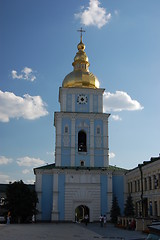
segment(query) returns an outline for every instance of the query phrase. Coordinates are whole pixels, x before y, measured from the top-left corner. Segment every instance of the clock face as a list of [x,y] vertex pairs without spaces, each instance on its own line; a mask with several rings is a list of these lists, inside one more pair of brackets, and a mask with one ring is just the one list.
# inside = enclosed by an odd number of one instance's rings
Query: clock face
[[87,104],[88,99],[86,95],[82,94],[81,94],[79,95],[78,95],[77,99],[77,103],[80,104]]

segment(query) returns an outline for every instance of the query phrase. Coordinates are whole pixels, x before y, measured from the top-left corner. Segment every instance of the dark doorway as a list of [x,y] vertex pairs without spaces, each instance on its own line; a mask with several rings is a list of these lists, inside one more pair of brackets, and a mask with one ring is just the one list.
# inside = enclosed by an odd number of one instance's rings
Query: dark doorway
[[79,130],[78,137],[78,151],[81,152],[87,152],[87,146],[86,142],[87,144],[86,137],[86,133],[85,132],[81,130],[80,132]]
[[88,223],[89,221],[89,208],[85,205],[79,205],[75,210],[75,221],[78,222],[84,222],[85,220],[85,216],[88,216]]

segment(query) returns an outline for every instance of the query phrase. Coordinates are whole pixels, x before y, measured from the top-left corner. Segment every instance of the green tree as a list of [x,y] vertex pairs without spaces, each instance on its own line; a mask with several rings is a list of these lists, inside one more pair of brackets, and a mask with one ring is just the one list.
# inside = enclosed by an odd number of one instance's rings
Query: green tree
[[124,212],[125,216],[134,216],[134,207],[132,197],[130,194],[127,198],[125,205]]
[[34,214],[36,214],[36,204],[38,201],[37,195],[35,191],[31,191],[27,185],[23,183],[22,179],[21,181],[15,182],[9,185],[6,192],[6,207],[11,214],[11,217],[12,221],[17,222],[25,222]]
[[114,196],[112,202],[112,206],[110,214],[111,220],[112,221],[110,222],[117,223],[117,217],[120,216],[120,208],[118,204],[118,201],[116,196]]

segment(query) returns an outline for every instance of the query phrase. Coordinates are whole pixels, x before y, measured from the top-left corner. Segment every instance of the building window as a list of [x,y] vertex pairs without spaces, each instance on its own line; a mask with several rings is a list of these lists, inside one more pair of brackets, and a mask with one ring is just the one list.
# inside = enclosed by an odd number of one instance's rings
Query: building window
[[100,127],[97,127],[97,131],[96,132],[98,136],[100,133]]
[[82,159],[80,163],[82,167],[85,166],[85,163]]
[[132,194],[132,181],[130,184],[130,191]]
[[152,212],[152,201],[150,201],[149,204],[149,214],[151,217],[153,213]]
[[157,180],[156,175],[154,175],[154,189],[157,189],[158,187],[158,178]]
[[157,217],[158,215],[158,210],[157,201],[154,201],[154,216]]
[[145,178],[144,181],[144,190],[147,191],[147,178]]
[[87,141],[87,137],[86,134],[82,129],[80,132],[79,130],[78,137],[78,151],[81,152],[87,152],[87,143],[86,145]]
[[152,183],[151,176],[149,176],[149,190],[152,190]]
[[137,192],[137,181],[135,181],[135,192]]
[[138,193],[140,190],[140,180],[138,180]]
[[158,188],[160,188],[160,174],[158,174]]
[[65,126],[65,133],[68,133],[68,126]]
[[128,191],[130,194],[130,183],[128,183]]
[[129,182],[128,185],[128,192],[131,193],[132,193],[132,182]]

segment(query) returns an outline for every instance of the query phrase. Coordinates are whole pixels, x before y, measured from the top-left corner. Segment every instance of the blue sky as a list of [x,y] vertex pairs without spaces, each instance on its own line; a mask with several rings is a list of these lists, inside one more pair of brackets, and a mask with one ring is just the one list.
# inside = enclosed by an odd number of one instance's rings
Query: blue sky
[[101,88],[105,88],[104,101],[104,111],[111,113],[109,124],[109,134],[110,164],[129,169],[137,166],[137,164],[149,159],[154,156],[158,156],[160,151],[159,139],[160,127],[160,102],[159,98],[160,86],[160,0],[153,0],[83,0],[58,1],[48,0],[0,0],[0,7],[0,183],[7,183],[11,181],[22,179],[25,183],[34,183],[33,168],[54,162],[55,130],[53,124],[53,117],[54,111],[59,111],[58,92],[64,78],[72,69],[72,64],[80,38],[77,28],[83,27],[86,31],[83,35],[83,41],[86,46],[86,52],[90,62],[90,69],[99,79]]

